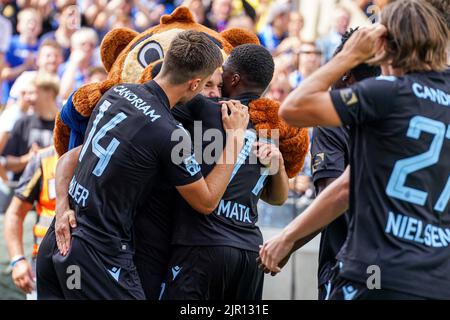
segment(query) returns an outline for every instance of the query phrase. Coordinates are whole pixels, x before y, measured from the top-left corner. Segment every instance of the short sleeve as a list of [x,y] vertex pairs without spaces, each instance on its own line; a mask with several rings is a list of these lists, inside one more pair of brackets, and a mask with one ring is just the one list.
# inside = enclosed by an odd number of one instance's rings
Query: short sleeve
[[202,178],[201,168],[195,157],[190,136],[188,132],[180,125],[165,139],[161,156],[162,166],[166,177],[167,177],[170,184],[176,186],[180,186],[192,183]]
[[337,178],[344,172],[348,159],[349,150],[348,149],[348,135],[344,128],[329,128],[317,127],[314,128],[311,147],[311,158],[312,156],[311,167],[312,175],[314,184],[320,179],[333,178]]
[[32,204],[39,199],[42,181],[42,171],[40,163],[40,156],[36,155],[30,160],[25,169],[19,181],[18,186],[15,191],[15,195],[22,200]]
[[332,90],[330,93],[332,101],[341,121],[345,125],[360,125],[369,122],[381,120],[387,116],[391,110],[395,109],[395,101],[397,93],[397,85],[398,81],[396,77],[379,76],[381,77],[367,79],[348,88],[337,90]]

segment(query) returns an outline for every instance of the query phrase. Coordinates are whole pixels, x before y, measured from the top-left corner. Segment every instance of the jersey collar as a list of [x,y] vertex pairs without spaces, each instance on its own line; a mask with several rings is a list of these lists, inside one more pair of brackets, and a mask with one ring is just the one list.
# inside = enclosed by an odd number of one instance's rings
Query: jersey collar
[[147,89],[151,92],[158,96],[158,97],[164,105],[164,107],[165,105],[169,111],[170,109],[170,103],[168,98],[166,94],[162,88],[153,80],[149,81],[144,84]]

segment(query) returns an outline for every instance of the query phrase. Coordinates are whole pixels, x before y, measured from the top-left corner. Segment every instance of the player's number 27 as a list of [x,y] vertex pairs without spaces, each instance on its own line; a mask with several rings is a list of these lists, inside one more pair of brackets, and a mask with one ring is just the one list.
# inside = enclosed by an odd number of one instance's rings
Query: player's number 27
[[[413,188],[405,186],[407,175],[435,164],[439,161],[439,158],[445,138],[450,139],[450,124],[448,127],[442,122],[421,116],[416,116],[411,119],[407,133],[407,137],[415,139],[419,139],[422,131],[434,135],[429,150],[424,153],[397,161],[395,164],[386,188],[386,192],[388,196],[422,206],[425,204],[428,194],[427,192]],[[439,197],[434,207],[435,210],[441,213],[443,212],[450,200],[450,176],[449,176],[443,191]]]

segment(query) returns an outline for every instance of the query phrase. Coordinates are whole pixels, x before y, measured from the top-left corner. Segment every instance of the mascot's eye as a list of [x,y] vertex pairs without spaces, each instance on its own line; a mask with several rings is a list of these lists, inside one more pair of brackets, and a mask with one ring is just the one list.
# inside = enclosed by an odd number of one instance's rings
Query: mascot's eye
[[140,50],[138,54],[138,60],[142,67],[144,68],[146,67],[153,62],[163,58],[165,56],[161,47],[158,43],[154,41],[150,41],[150,42],[144,45]]

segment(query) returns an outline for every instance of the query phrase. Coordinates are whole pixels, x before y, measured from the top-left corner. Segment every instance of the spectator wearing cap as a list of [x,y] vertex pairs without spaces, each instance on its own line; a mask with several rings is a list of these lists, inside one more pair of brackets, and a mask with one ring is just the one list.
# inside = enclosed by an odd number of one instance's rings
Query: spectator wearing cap
[[261,44],[271,52],[274,52],[277,47],[288,35],[289,16],[290,10],[290,5],[283,3],[274,3],[270,8],[267,20],[267,24],[261,31],[258,35]]
[[58,27],[55,31],[51,31],[44,34],[41,38],[42,41],[51,40],[55,41],[59,44],[63,51],[63,57],[65,62],[69,58],[70,54],[70,40],[72,36],[76,31],[80,29],[81,21],[81,17],[79,9],[72,1],[67,1],[66,4],[59,8],[56,18],[58,22]]
[[61,79],[60,96],[64,101],[75,90],[85,84],[88,76],[89,67],[93,65],[95,47],[96,49],[98,42],[98,37],[95,31],[90,28],[81,28],[72,35],[71,42],[71,53],[68,61],[60,66],[58,74],[59,73]]
[[332,28],[329,33],[319,39],[317,43],[324,55],[325,62],[329,61],[332,57],[337,47],[340,45],[342,37],[345,33],[348,28],[350,23],[351,15],[349,11],[343,7],[337,6],[334,13],[334,24]]
[[6,65],[2,71],[1,77],[3,81],[3,103],[6,103],[12,85],[18,76],[23,72],[29,70],[34,70],[36,67],[36,55],[39,46],[38,35],[40,34],[42,27],[42,21],[38,11],[32,8],[28,8],[19,12],[17,28],[19,35],[12,37],[10,45],[6,55]]

